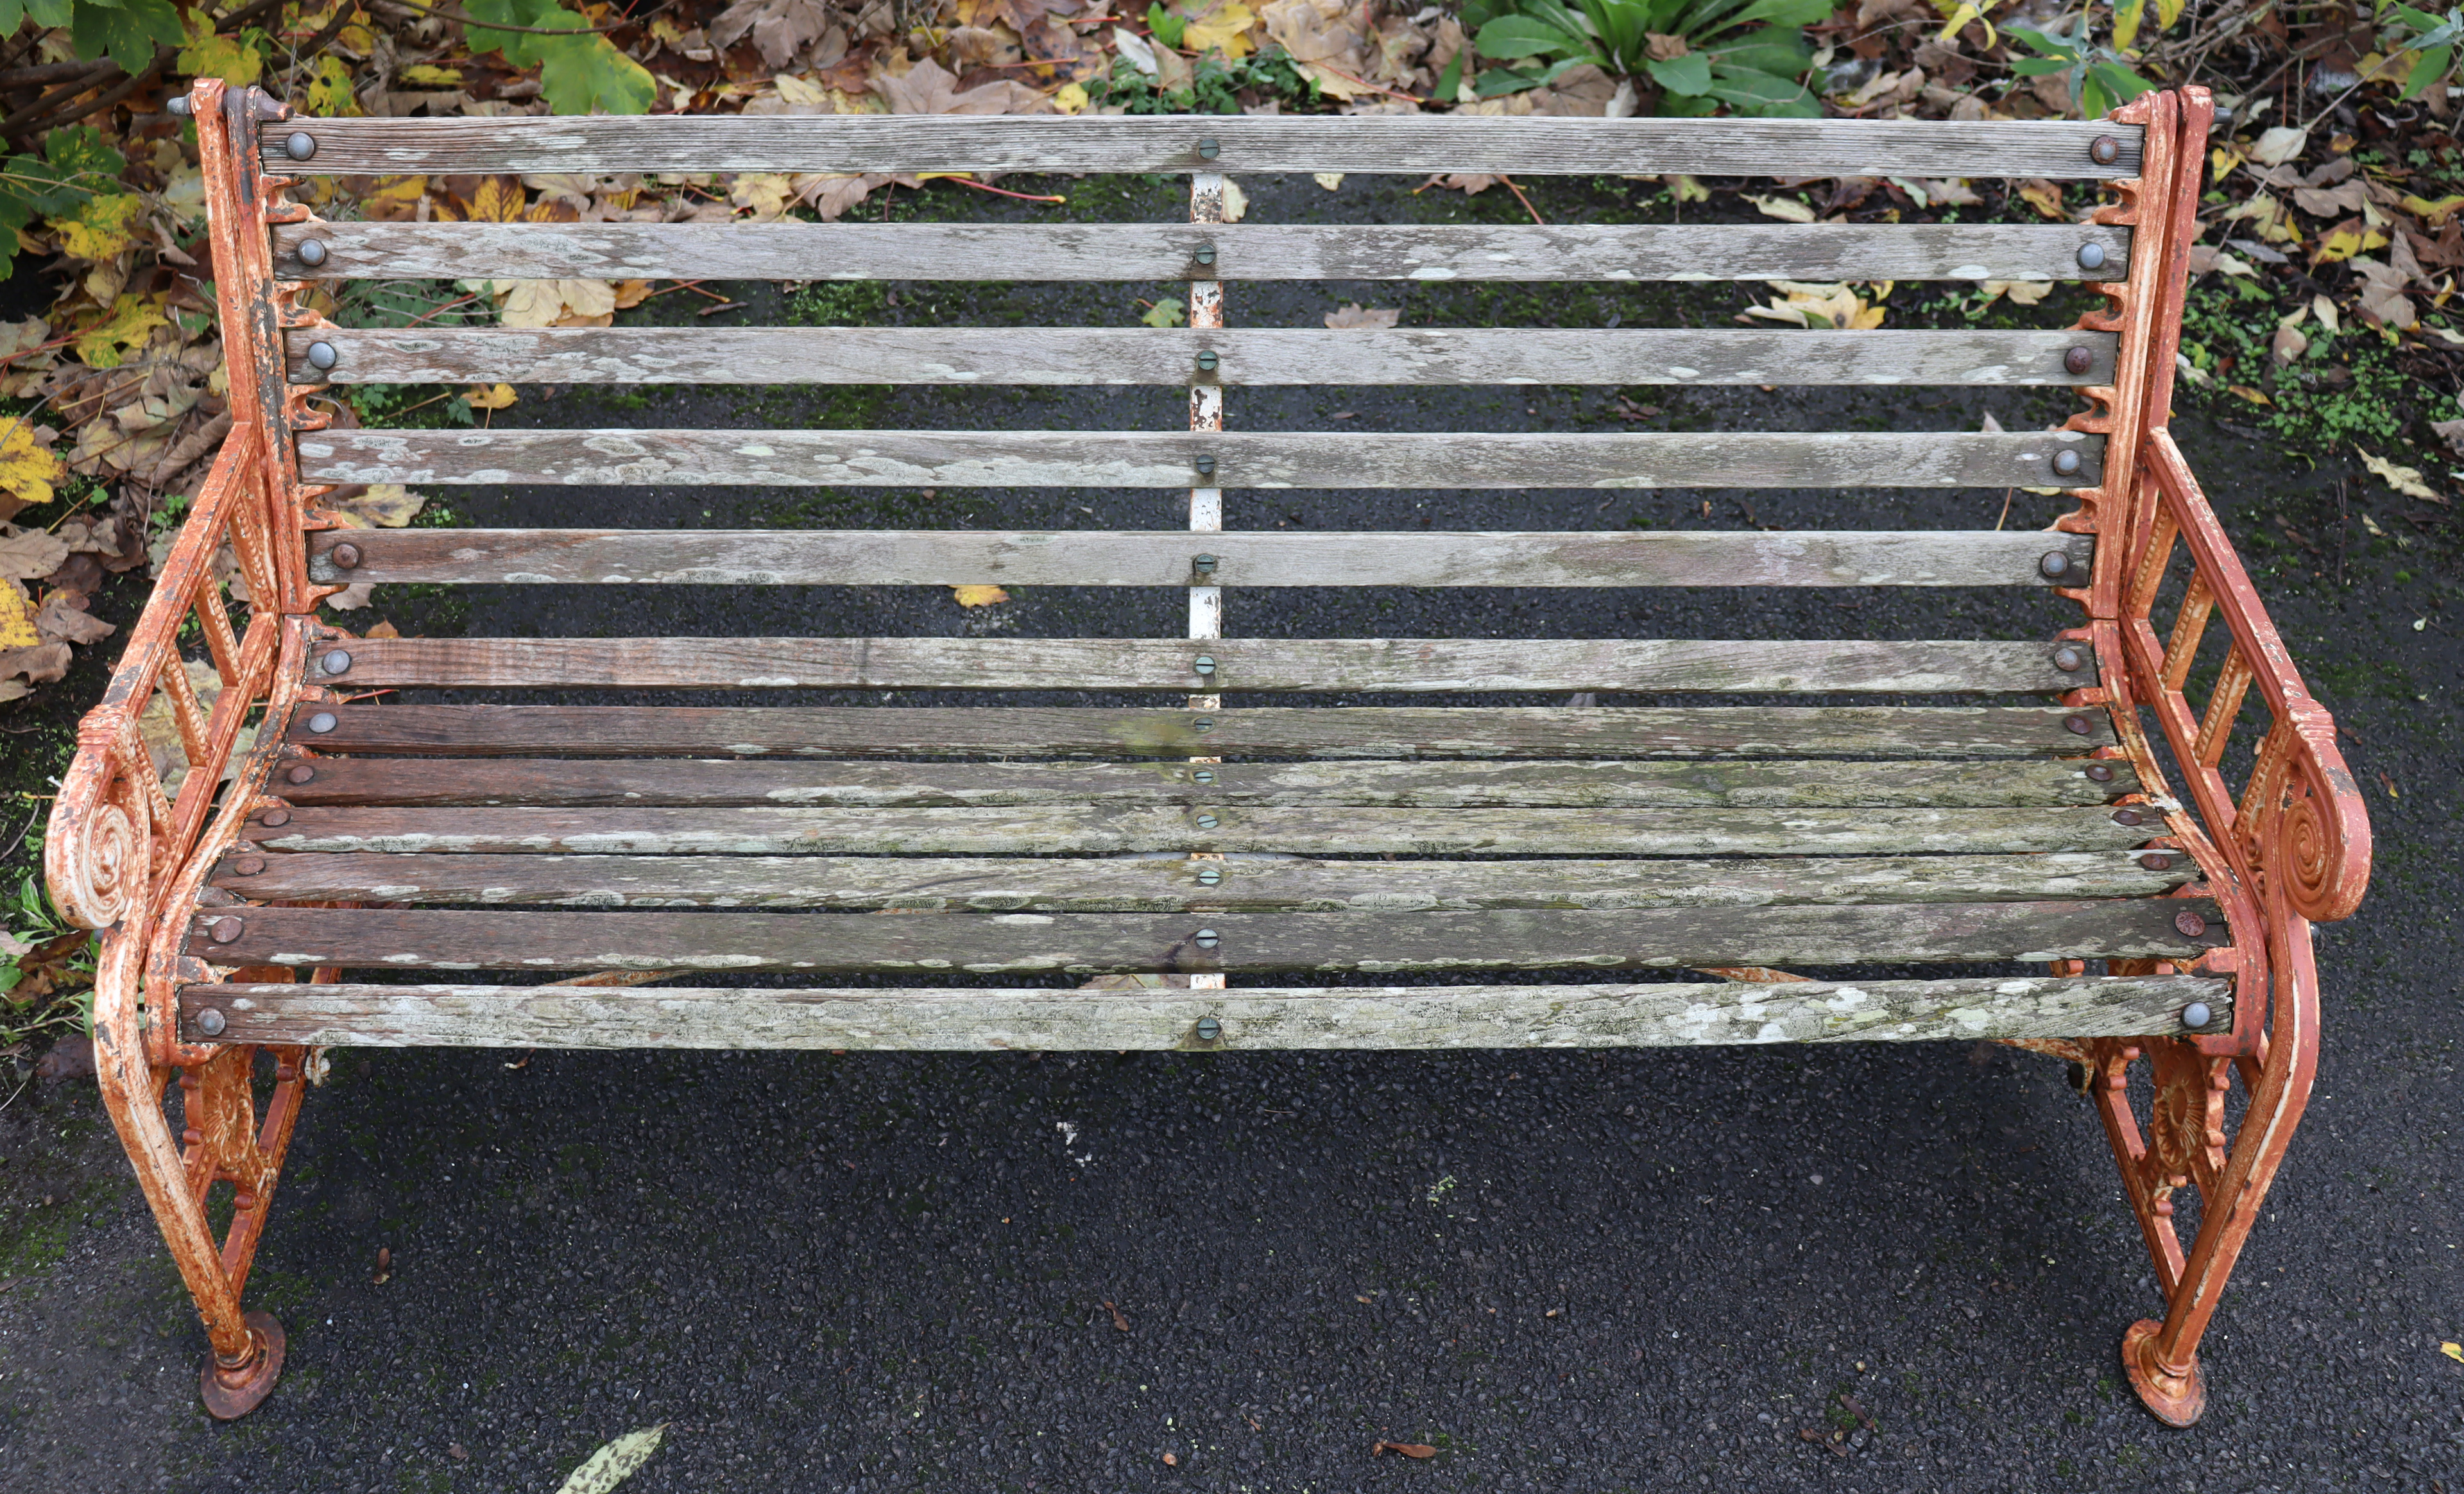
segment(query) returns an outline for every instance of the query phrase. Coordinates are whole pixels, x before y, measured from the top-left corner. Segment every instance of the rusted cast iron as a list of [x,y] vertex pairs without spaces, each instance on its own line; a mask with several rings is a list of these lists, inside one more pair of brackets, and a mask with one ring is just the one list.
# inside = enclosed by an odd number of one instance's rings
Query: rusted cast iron
[[[2146,854],[2192,857],[2203,875],[2178,894],[2222,904],[2234,941],[2200,958],[2196,970],[2237,981],[2233,1031],[2219,1036],[2027,1044],[2082,1066],[2168,1302],[2166,1318],[2134,1325],[2123,1344],[2128,1377],[2156,1415],[2178,1426],[2195,1420],[2205,1400],[2195,1350],[2307,1098],[2316,1061],[2318,1000],[2308,922],[2350,914],[2367,880],[2370,830],[2326,714],[2307,692],[2165,426],[2211,105],[2204,89],[2143,96],[2114,117],[2145,127],[2144,168],[2095,219],[2134,231],[2128,280],[2099,286],[2109,303],[2080,326],[2120,336],[2116,373],[2070,428],[2108,437],[2101,480],[2057,527],[2101,537],[2088,584],[2065,590],[2085,615],[2068,638],[2096,650],[2099,684],[2066,695],[2069,706],[2106,709],[2143,791],[2127,800],[2154,821]],[[311,1049],[273,1049],[274,1093],[260,1115],[252,1090],[257,1049],[181,1044],[169,1014],[178,982],[286,979],[278,971],[215,969],[179,952],[191,910],[221,897],[205,877],[291,766],[282,726],[302,702],[336,698],[304,679],[321,596],[304,567],[307,533],[333,525],[299,478],[293,436],[328,424],[279,363],[283,331],[322,322],[273,271],[267,227],[306,217],[258,167],[257,131],[288,115],[260,93],[206,80],[194,90],[236,425],[168,559],[104,702],[87,717],[51,823],[45,870],[64,911],[102,934],[95,1016],[103,1095],[210,1339],[204,1399],[216,1417],[242,1416],[269,1393],[282,1363],[281,1329],[239,1301],[305,1088],[322,1062]],[[150,757],[136,719],[159,691],[171,703],[187,772],[172,793]],[[2267,722],[2238,793],[2223,773],[2234,725],[2254,692]],[[195,618],[221,692],[207,708],[178,655],[179,632]],[[212,575],[223,544],[235,552],[252,607],[236,633]],[[2200,707],[2189,697],[2200,642],[2220,619],[2230,645]],[[233,1221],[218,1243],[204,1203],[218,1183],[233,1189]],[[2185,1187],[2200,1199],[2199,1228],[2186,1250],[2173,1222]],[[2251,1096],[2240,1126],[2227,1131],[2225,1098],[2236,1077]],[[1209,489],[1193,494],[1193,529],[1220,527]],[[1216,178],[1194,183],[1193,217],[1211,222]],[[173,1137],[161,1100],[178,1078],[183,1132]],[[1211,429],[1221,406],[1194,401],[1193,427]],[[241,731],[254,717],[259,743],[234,765]],[[2168,602],[2175,559],[2188,560],[2187,591]],[[2151,1092],[2144,1124],[2131,1094],[2136,1074]],[[2170,966],[2119,961],[2115,974],[2154,974]],[[1220,318],[1220,304],[1194,295],[1194,318]],[[1211,616],[1193,615],[1192,636],[1212,636]],[[2167,787],[2173,770],[2186,777],[2187,802]]]

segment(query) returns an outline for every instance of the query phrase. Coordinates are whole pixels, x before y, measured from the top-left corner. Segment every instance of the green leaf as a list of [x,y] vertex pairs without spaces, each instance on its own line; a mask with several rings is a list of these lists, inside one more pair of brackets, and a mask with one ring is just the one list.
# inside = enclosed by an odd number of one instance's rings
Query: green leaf
[[484,23],[524,28],[587,29],[587,23],[578,15],[561,10],[553,0],[471,0],[464,9],[482,25],[466,27],[466,40],[473,53],[499,52],[509,64],[521,69],[539,65],[543,60],[536,50],[536,44],[546,39],[521,32],[496,30]]
[[1180,49],[1187,23],[1184,17],[1166,11],[1160,4],[1151,3],[1147,14],[1150,29],[1155,39],[1175,50]]
[[601,34],[564,38],[533,38],[540,43],[542,93],[556,114],[583,114],[600,111],[610,114],[638,115],[647,113],[656,99],[656,81],[649,73]]
[[1669,61],[1646,60],[1644,69],[1667,93],[1683,96],[1700,96],[1709,92],[1711,81],[1711,62],[1703,53],[1690,53],[1685,55]]
[[658,1449],[666,1427],[664,1423],[619,1437],[597,1450],[563,1482],[557,1494],[605,1494],[641,1467]]
[[2038,58],[2019,58],[2012,61],[2011,66],[2014,74],[2021,77],[2044,76],[2067,72],[2072,64],[2068,61]]
[[1708,97],[1728,104],[1739,113],[1766,117],[1820,117],[1819,103],[1810,89],[1794,78],[1747,68],[1715,65]]
[[2079,40],[2077,36],[2065,37],[2024,27],[2007,26],[2002,29],[2003,34],[2017,37],[2041,56],[2053,59],[2066,65],[2078,60]]
[[1552,55],[1588,50],[1582,38],[1571,37],[1554,27],[1522,16],[1505,16],[1486,23],[1477,34],[1477,48],[1483,55],[1507,60],[1538,55]]
[[1436,82],[1434,96],[1441,102],[1451,103],[1457,99],[1466,57],[1472,48],[1460,48],[1442,69]]
[[1713,64],[1771,74],[1793,79],[1803,77],[1813,61],[1800,31],[1773,27],[1764,28],[1736,39],[1733,43],[1711,50]]
[[2154,84],[2117,62],[2098,61],[2088,66],[2079,100],[2083,118],[2096,118],[2153,88]]
[[1787,27],[1802,27],[1817,24],[1830,18],[1833,9],[1832,0],[1755,0],[1732,19],[1731,24],[1741,25],[1760,21]]
[[73,47],[79,58],[90,60],[106,55],[131,76],[142,73],[151,61],[157,45],[177,45],[185,36],[176,10],[165,0],[123,0],[120,5],[98,5],[89,0],[74,7],[69,22]]
[[2135,41],[2144,17],[2145,0],[2116,0],[2112,30],[2112,46],[2117,51],[2127,51]]
[[2418,96],[2431,83],[2439,80],[2447,72],[2453,59],[2453,48],[2441,46],[2423,52],[2409,75],[2401,98],[2409,99]]

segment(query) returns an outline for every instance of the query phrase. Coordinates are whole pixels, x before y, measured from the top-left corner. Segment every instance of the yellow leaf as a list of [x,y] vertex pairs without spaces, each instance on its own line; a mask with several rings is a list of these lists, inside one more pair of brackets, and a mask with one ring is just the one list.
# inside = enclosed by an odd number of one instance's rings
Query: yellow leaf
[[1942,45],[1948,46],[1953,42],[1962,29],[1971,22],[1982,22],[1986,34],[1985,45],[1990,48],[1996,44],[1997,36],[1996,30],[1990,21],[1985,19],[1983,10],[1968,0],[1962,0],[1948,14],[1947,20],[1936,39]]
[[319,58],[306,89],[307,113],[319,117],[356,117],[363,113],[352,85],[353,77],[349,65],[341,57],[329,54]]
[[375,187],[368,194],[369,200],[383,200],[390,202],[415,203],[427,193],[428,180],[427,176],[394,176],[377,178]]
[[121,295],[107,314],[78,333],[73,344],[79,359],[90,367],[104,368],[120,366],[131,349],[143,345],[153,329],[166,323],[162,296]]
[[201,7],[187,15],[187,44],[178,53],[177,65],[180,71],[193,76],[218,77],[237,88],[257,82],[263,73],[263,55],[234,39],[215,35],[213,23]]
[[2434,501],[2445,501],[2439,494],[2426,485],[2421,470],[2400,465],[2364,450],[2365,467],[2387,483],[2392,489],[2406,495]]
[[1680,204],[1708,200],[1709,192],[1693,175],[1672,173],[1661,176],[1661,181],[1669,189],[1674,200]]
[[516,403],[516,393],[508,384],[497,384],[493,385],[474,384],[460,397],[473,409],[502,409]]
[[133,194],[116,194],[92,197],[73,216],[53,220],[52,227],[58,232],[61,251],[72,257],[99,261],[115,257],[133,245],[137,223],[145,209],[143,199]]
[[615,309],[630,309],[647,299],[650,294],[653,282],[647,279],[617,281],[612,286]]
[[2178,20],[2186,6],[2186,0],[2158,0],[2158,23],[2160,31],[2168,29]]
[[2061,187],[2050,181],[2036,179],[2024,182],[2020,188],[2020,196],[2045,218],[2067,222],[2069,215],[2063,204]]
[[36,607],[28,591],[16,580],[0,577],[0,650],[35,647],[42,641],[34,626]]
[[2242,164],[2245,159],[2238,150],[2225,145],[2217,145],[2211,151],[2211,180],[2220,182],[2233,169]]
[[2233,384],[2227,386],[2229,392],[2248,402],[2261,406],[2272,406],[2273,402],[2264,392],[2246,385]]
[[1008,602],[1011,598],[1004,589],[997,585],[981,584],[953,585],[954,599],[961,607],[978,607]]
[[420,64],[404,68],[399,76],[403,82],[429,88],[456,88],[462,83],[462,74],[458,69],[442,67],[427,64]]
[[2464,1362],[2464,1346],[2453,1341],[2440,1343],[2440,1351],[2446,1355],[2460,1362]]
[[2365,226],[2360,219],[2352,219],[2339,225],[2322,234],[2310,261],[2313,268],[2322,264],[2343,261],[2372,249],[2385,246],[2388,241],[2385,232]]
[[1230,0],[1201,17],[1190,20],[1183,30],[1182,48],[1195,55],[1202,55],[1210,51],[1221,51],[1228,57],[1237,59],[1253,49],[1248,33],[1257,21],[1256,13],[1238,0]]
[[2143,18],[2145,0],[2117,0],[2114,11],[2112,45],[2116,51],[2126,51],[2133,45]]
[[1766,216],[1796,223],[1813,223],[1817,215],[1810,206],[1798,199],[1774,195],[1761,196],[1748,194],[1745,198]]
[[49,502],[55,495],[54,484],[65,479],[66,472],[61,460],[37,439],[32,421],[21,417],[11,417],[0,430],[0,487],[28,503]]
[[2427,226],[2434,229],[2438,228],[2443,220],[2464,206],[2464,194],[2450,195],[2433,201],[2409,194],[2402,198],[2401,205],[2405,209],[2422,218]]
[[1064,114],[1075,115],[1084,111],[1089,103],[1089,96],[1082,85],[1074,81],[1064,85],[1050,96],[1051,103]]
[[1987,295],[1984,304],[1989,305],[1997,297],[2007,297],[2013,305],[2033,307],[2040,303],[2053,288],[2052,281],[2038,281],[1987,280],[1980,283],[1979,289]]

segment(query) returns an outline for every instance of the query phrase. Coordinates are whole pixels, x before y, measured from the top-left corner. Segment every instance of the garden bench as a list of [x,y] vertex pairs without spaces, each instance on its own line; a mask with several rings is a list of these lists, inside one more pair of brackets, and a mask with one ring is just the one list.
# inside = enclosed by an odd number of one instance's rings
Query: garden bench
[[[2367,880],[2368,826],[2335,743],[2165,426],[2211,104],[2201,89],[2149,95],[2095,122],[1305,118],[297,119],[261,93],[195,86],[235,424],[62,787],[46,855],[57,901],[102,935],[96,1015],[103,1092],[209,1335],[206,1404],[243,1415],[279,1373],[282,1330],[240,1299],[304,1090],[338,1044],[1190,1051],[1994,1039],[2066,1057],[2106,1127],[2167,1307],[2123,1338],[2128,1377],[2158,1417],[2188,1425],[2205,1399],[2195,1350],[2311,1087],[2319,1007],[2308,924],[2349,914]],[[1081,224],[328,223],[284,196],[306,174],[745,171],[1170,172],[1191,183],[1186,223]],[[1308,226],[1225,222],[1225,173],[1448,172],[2085,179],[2114,194],[2083,224]],[[319,613],[320,598],[359,582],[482,585],[1144,588],[1187,600],[1169,637],[353,638]],[[1229,281],[2086,280],[2103,309],[2045,330],[1237,329],[1225,310]],[[307,308],[314,285],[354,276],[1177,281],[1187,327],[336,327]],[[2087,406],[2058,431],[1352,433],[1227,429],[1241,390],[1272,386],[1779,384],[2072,386]],[[1502,637],[1466,592],[1467,637],[1301,639],[1226,625],[1243,588],[1632,588],[1973,587],[2063,610],[2021,637],[1907,640]],[[1103,385],[1186,390],[1188,429],[343,429],[329,385],[492,383]],[[1142,490],[1164,524],[1134,530],[583,528],[345,528],[319,501],[339,484],[660,490],[676,512],[707,486]],[[2078,502],[2052,529],[1485,531],[1481,489],[2063,489]],[[1291,487],[1440,491],[1458,523],[1369,534],[1225,526],[1225,492]],[[135,723],[160,692],[179,722],[186,775],[167,792]],[[243,628],[213,580],[227,543],[247,584]],[[223,689],[201,702],[182,655],[209,657]],[[207,1199],[226,1186],[231,1222],[217,1241]]]

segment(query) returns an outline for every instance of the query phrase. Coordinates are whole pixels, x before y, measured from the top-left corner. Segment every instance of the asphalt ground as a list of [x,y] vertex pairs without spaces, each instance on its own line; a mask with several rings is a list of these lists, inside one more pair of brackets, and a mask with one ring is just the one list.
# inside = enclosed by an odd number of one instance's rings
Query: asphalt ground
[[[288,1328],[284,1382],[249,1419],[213,1424],[196,1400],[203,1338],[87,1079],[34,1081],[0,1111],[0,1481],[23,1490],[545,1491],[609,1438],[667,1425],[631,1490],[2464,1490],[2464,1308],[2454,995],[2458,667],[2453,558],[2397,520],[2404,502],[2350,474],[2187,409],[2175,423],[2365,782],[2379,835],[2378,879],[2360,917],[2320,934],[2326,1014],[2320,1087],[2205,1348],[2210,1413],[2189,1432],[2156,1424],[2122,1381],[2120,1333],[2161,1306],[2099,1126],[2053,1061],[2003,1048],[1936,1044],[1595,1052],[1018,1056],[347,1051],[307,1107],[248,1296]],[[2070,621],[2048,598],[1963,592],[1704,592],[1233,593],[1228,631],[1320,635],[2023,637]],[[938,591],[481,588],[465,597],[380,594],[376,610],[412,633],[1178,633],[1178,598],[1053,588],[964,613]],[[1228,527],[1985,527],[2007,496],[1981,493],[1227,494]],[[1171,527],[1177,494],[444,491],[466,524]],[[507,418],[561,424],[1177,427],[1175,391],[781,391],[618,401],[531,390]],[[1234,290],[1234,325],[1310,325],[1342,299],[1403,308],[1405,324],[1728,322],[1748,287],[1602,291],[1304,286]],[[1628,390],[1668,428],[2022,428],[2066,412],[2057,392]],[[1296,429],[1623,429],[1611,390],[1233,391],[1235,427]],[[898,289],[898,303],[806,302],[872,319],[1128,325],[1161,287]],[[1250,183],[1253,218],[1495,216],[1512,204],[1303,180]],[[1168,183],[1108,203],[1075,183],[1084,215],[1170,216]],[[1617,186],[1543,191],[1553,222],[1615,209]],[[2040,528],[2064,505],[2018,494],[2006,522]],[[1379,1439],[1433,1446],[1427,1461],[1371,1452]]]

